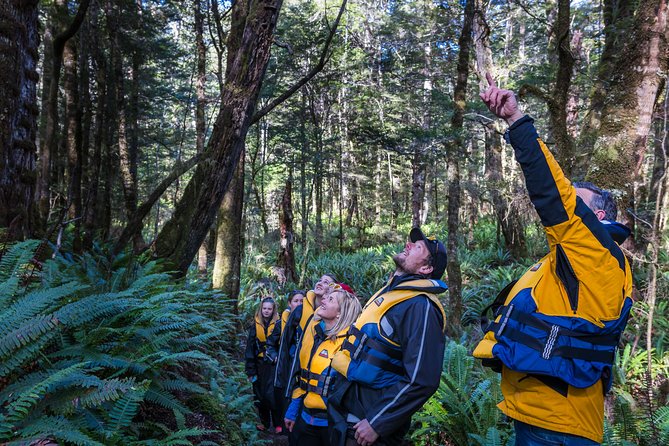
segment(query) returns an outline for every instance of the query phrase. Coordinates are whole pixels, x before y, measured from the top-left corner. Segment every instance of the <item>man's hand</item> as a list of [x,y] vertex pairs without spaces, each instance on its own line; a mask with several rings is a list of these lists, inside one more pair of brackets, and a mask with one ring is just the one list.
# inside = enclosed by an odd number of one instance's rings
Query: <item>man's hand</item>
[[284,418],[284,423],[287,429],[291,432],[292,432],[295,424],[295,420],[287,419],[289,418]]
[[479,95],[491,112],[500,118],[505,119],[510,126],[517,120],[523,116],[518,107],[518,104],[513,91],[509,90],[504,90],[497,87],[495,81],[489,73],[486,73],[486,78],[490,87]]
[[358,443],[362,446],[369,446],[373,444],[379,437],[379,436],[376,432],[371,426],[367,419],[364,419],[354,425],[353,427],[355,430],[355,438]]

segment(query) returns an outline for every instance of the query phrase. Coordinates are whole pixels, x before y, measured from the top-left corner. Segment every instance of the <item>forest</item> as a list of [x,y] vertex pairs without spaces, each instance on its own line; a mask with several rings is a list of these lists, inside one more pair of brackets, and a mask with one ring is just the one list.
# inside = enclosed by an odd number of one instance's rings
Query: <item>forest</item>
[[667,0],[3,0],[0,4],[0,168],[0,445],[232,445],[285,444],[257,430],[252,391],[242,366],[246,330],[261,299],[271,295],[283,311],[291,289],[311,289],[322,274],[331,273],[350,286],[364,303],[385,283],[413,226],[436,236],[446,244],[446,345],[439,389],[414,417],[407,439],[413,445],[514,445],[514,427],[496,406],[502,399],[499,376],[470,355],[483,335],[478,318],[497,294],[549,251],[544,229],[526,191],[524,176],[504,135],[507,124],[488,111],[478,94],[489,86],[484,74],[491,73],[499,85],[512,90],[569,179],[592,182],[612,192],[618,204],[618,218],[633,234],[621,247],[633,270],[634,304],[614,362],[612,390],[605,397],[604,445],[612,446],[669,444],[669,177],[669,29]]

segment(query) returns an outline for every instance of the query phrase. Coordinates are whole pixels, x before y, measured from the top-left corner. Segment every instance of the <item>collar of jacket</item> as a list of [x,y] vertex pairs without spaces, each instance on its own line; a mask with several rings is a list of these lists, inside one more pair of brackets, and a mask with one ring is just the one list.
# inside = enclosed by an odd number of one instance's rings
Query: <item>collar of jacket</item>
[[448,287],[446,283],[440,280],[431,279],[423,275],[406,273],[401,275],[393,275],[389,281],[376,295],[377,296],[388,292],[398,288],[403,289],[416,289],[415,284],[409,288],[402,288],[404,283],[414,281],[424,281],[431,282],[431,284],[423,285],[420,287],[426,292],[434,294],[440,294],[446,291]]
[[626,226],[621,223],[614,221],[604,220],[600,220],[609,234],[616,243],[621,244],[628,238],[632,231]]

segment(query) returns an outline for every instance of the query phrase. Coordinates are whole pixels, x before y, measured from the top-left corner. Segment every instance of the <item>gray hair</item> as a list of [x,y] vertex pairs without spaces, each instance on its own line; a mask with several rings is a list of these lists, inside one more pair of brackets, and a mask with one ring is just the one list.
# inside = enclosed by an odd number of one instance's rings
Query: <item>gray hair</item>
[[608,191],[600,188],[589,182],[576,182],[572,183],[575,188],[580,188],[589,190],[594,193],[594,195],[590,203],[586,203],[592,210],[604,210],[606,214],[605,219],[615,221],[617,217],[617,206],[612,194]]

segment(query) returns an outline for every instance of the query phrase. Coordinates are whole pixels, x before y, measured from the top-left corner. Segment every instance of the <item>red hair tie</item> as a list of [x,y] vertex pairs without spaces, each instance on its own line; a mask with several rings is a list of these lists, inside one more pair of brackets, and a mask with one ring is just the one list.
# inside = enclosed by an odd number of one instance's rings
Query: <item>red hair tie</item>
[[344,283],[339,283],[339,286],[345,291],[355,296],[356,295],[353,289],[348,285]]

